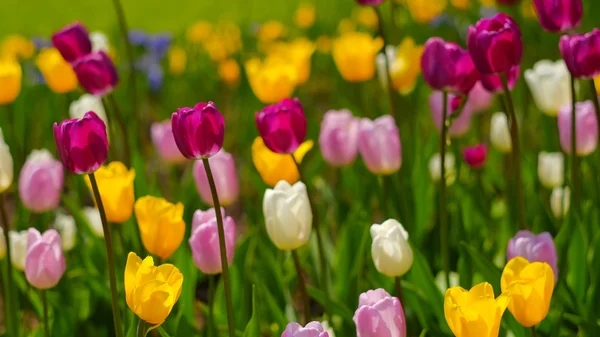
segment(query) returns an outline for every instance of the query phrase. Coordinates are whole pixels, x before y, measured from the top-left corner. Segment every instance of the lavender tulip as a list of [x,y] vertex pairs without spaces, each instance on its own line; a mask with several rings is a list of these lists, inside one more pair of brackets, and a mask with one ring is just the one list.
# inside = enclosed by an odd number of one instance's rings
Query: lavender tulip
[[392,296],[383,289],[377,289],[375,290],[370,290],[360,295],[359,300],[359,306],[354,315],[353,319],[357,328],[357,337],[406,337],[406,322],[403,308],[398,298]]
[[[215,210],[216,209],[212,208],[206,211],[197,210],[194,214],[192,222],[192,233],[189,242],[192,251],[194,264],[204,273],[209,274],[217,274],[222,272],[217,220]],[[234,256],[236,229],[234,220],[230,216],[225,217],[225,211],[221,207],[221,212],[223,216],[223,222],[225,234],[225,242],[228,265],[231,265]]]
[[358,140],[360,120],[352,115],[349,110],[331,110],[326,112],[321,125],[319,139],[319,144],[323,157],[327,163],[335,167],[339,167],[347,165],[354,161],[358,153]]
[[19,195],[25,207],[37,213],[48,211],[56,208],[60,201],[64,177],[63,166],[60,161],[54,159],[48,150],[34,150],[28,157],[21,171],[19,179]]
[[392,174],[396,172],[400,169],[402,160],[401,157],[401,146],[399,132],[392,116],[385,115],[378,118],[373,121],[367,118],[363,118],[360,122],[360,127],[358,145],[359,151],[367,168],[374,174]]
[[61,238],[57,231],[53,229],[47,230],[43,235],[33,227],[28,230],[28,236],[27,253],[25,265],[25,275],[28,282],[33,286],[39,289],[47,289],[52,288],[57,285],[63,274],[66,268],[64,256],[61,247]]
[[[575,120],[576,126],[576,152],[578,156],[586,156],[593,152],[596,148],[598,140],[598,126],[594,108],[593,102],[588,100],[584,102],[578,102],[576,105]],[[558,126],[561,146],[564,152],[568,154],[572,153],[571,125],[572,121],[571,114],[572,110],[570,105],[566,105],[558,111]]]
[[515,257],[520,256],[525,258],[530,262],[546,262],[552,267],[555,277],[555,282],[558,280],[557,253],[555,245],[552,237],[547,231],[536,235],[527,230],[521,230],[514,237],[509,240],[507,248],[507,260],[511,260]]
[[170,120],[164,120],[166,121],[153,123],[150,132],[152,141],[160,156],[164,161],[172,163],[181,163],[186,159],[179,150],[175,141],[172,129],[172,125]]
[[[232,155],[222,150],[208,159],[213,172],[214,181],[219,199],[221,205],[226,206],[236,201],[239,194],[239,183],[234,160]],[[209,183],[204,166],[203,161],[196,161],[193,170],[194,179],[201,198],[207,204],[213,206],[213,201]]]

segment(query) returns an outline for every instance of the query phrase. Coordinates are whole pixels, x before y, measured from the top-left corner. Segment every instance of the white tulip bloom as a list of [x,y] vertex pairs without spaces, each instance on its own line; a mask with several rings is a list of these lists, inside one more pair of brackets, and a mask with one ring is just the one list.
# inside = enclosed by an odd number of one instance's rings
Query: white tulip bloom
[[[454,155],[451,153],[446,153],[444,161],[445,161],[446,185],[448,186],[453,184],[456,178],[455,159]],[[428,165],[431,177],[434,182],[439,182],[441,178],[441,157],[440,153],[435,153],[431,158]]]
[[391,277],[402,276],[409,270],[413,262],[413,253],[408,241],[408,234],[401,224],[397,220],[389,219],[381,224],[373,224],[370,229],[373,240],[372,245],[372,258],[377,270],[381,273]]
[[570,74],[565,63],[562,59],[557,61],[543,60],[537,62],[532,69],[525,71],[524,76],[534,99],[536,105],[541,111],[550,116],[556,116],[560,108],[571,102],[570,85]]
[[75,245],[76,236],[77,230],[75,219],[70,215],[62,213],[57,213],[53,226],[59,233],[61,238],[63,252],[69,252]]
[[14,231],[9,231],[9,241],[11,252],[11,261],[15,268],[21,271],[23,271],[25,267],[26,258],[27,254],[28,238],[28,230],[18,232]]
[[[385,48],[385,54],[382,52],[377,55],[376,58],[377,73],[378,79],[382,88],[386,90],[388,89],[388,70],[391,70],[392,67],[397,55],[397,47],[392,45],[387,45]],[[387,63],[386,58],[386,54],[390,64],[390,69],[386,68]]]
[[100,213],[96,207],[84,207],[83,212],[92,231],[97,237],[104,238],[104,233]]
[[89,111],[93,111],[99,118],[103,120],[108,130],[108,121],[105,109],[101,98],[90,94],[83,94],[79,99],[74,101],[70,104],[69,113],[72,118],[83,118],[84,114]]
[[493,146],[499,151],[505,153],[510,153],[512,150],[512,145],[508,123],[507,117],[504,112],[497,112],[492,115],[490,126],[490,141]]
[[14,172],[13,163],[13,159],[11,155],[9,147],[4,140],[2,130],[0,127],[0,193],[4,192],[12,184]]
[[563,185],[564,179],[564,156],[562,152],[540,152],[538,158],[538,177],[543,186],[550,189]]
[[560,219],[568,212],[570,204],[570,191],[569,187],[555,187],[552,192],[550,198],[550,203],[551,209],[554,215],[558,219]]
[[109,48],[109,44],[107,36],[103,33],[99,31],[95,31],[90,33],[89,36],[92,46],[92,51],[94,52],[103,51],[108,54]]

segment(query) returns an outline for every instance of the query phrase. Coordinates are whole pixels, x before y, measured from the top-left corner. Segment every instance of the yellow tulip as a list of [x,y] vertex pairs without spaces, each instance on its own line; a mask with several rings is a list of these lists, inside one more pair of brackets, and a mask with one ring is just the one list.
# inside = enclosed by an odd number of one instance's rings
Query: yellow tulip
[[[254,141],[251,148],[252,152],[252,159],[255,166],[261,177],[265,183],[273,187],[281,180],[284,180],[291,184],[293,184],[299,180],[300,176],[293,160],[289,154],[281,154],[273,152],[266,147],[261,137],[257,137]],[[301,144],[294,154],[295,158],[300,162],[304,156],[313,146],[313,142],[309,140]]]
[[456,8],[458,9],[465,10],[469,8],[470,6],[470,0],[451,0],[452,5]]
[[493,288],[489,283],[485,282],[475,286],[468,291],[460,287],[453,287],[448,289],[445,294],[444,307],[444,312],[445,318],[451,330],[456,337],[497,337],[499,333],[500,323],[508,302],[508,297],[501,295],[495,299]]
[[49,88],[56,93],[65,93],[76,89],[78,82],[76,75],[71,65],[65,61],[59,51],[54,48],[48,48],[42,50],[36,58],[36,64],[43,76]]
[[188,28],[186,35],[188,42],[198,44],[202,42],[212,35],[212,26],[209,22],[203,21],[198,21]]
[[297,27],[304,29],[309,28],[314,24],[316,15],[315,12],[315,6],[311,3],[302,3],[296,11],[294,17],[294,21]]
[[350,19],[341,19],[338,25],[338,31],[340,34],[344,34],[348,33],[353,32],[356,30],[356,26],[354,22]]
[[164,260],[171,256],[181,243],[184,237],[185,229],[185,224],[182,218],[183,217],[184,207],[182,203],[173,204],[164,199],[150,196],[146,196],[138,199],[135,203],[134,209],[144,247],[151,253],[158,256]]
[[252,90],[257,98],[262,102],[266,104],[270,104],[278,102],[283,98],[287,98],[291,96],[297,84],[298,78],[297,70],[292,63],[277,55],[269,55],[262,63],[258,58],[254,58],[247,61],[245,65],[246,73]]
[[554,288],[554,274],[552,269],[549,264],[542,262],[537,262],[529,263],[525,258],[517,257],[510,260],[505,267],[501,279],[501,284],[502,292],[510,298],[510,302],[508,308],[518,322],[525,327],[530,327],[539,323],[547,316]]
[[0,57],[4,57],[11,58],[16,60],[23,59],[28,59],[32,57],[35,50],[35,47],[32,41],[20,35],[10,35],[4,39],[0,47]]
[[150,255],[143,260],[134,253],[130,252],[127,259],[124,276],[124,282],[127,306],[142,320],[152,325],[159,325],[163,323],[170,313],[173,307],[178,300],[181,293],[183,281],[183,276],[177,267],[171,264],[163,264],[155,267],[153,259]]
[[421,71],[421,67],[420,60],[424,49],[423,45],[416,45],[414,41],[411,37],[407,37],[402,42],[398,48],[397,55],[395,59],[392,63],[390,72],[392,80],[392,86],[402,94],[408,94],[414,89],[419,75]]
[[171,74],[177,75],[181,75],[185,71],[187,60],[187,55],[184,49],[180,47],[174,46],[169,49],[168,56],[169,67]]
[[287,32],[286,27],[282,23],[278,21],[273,20],[262,24],[259,30],[258,35],[258,39],[263,42],[267,42],[276,40],[285,36]]
[[537,19],[537,13],[533,4],[531,1],[523,1],[521,4],[521,8],[523,15],[524,18],[531,19]]
[[[102,166],[94,173],[97,181],[99,190],[108,221],[115,223],[125,223],[131,216],[133,211],[134,199],[134,187],[135,169],[128,170],[126,166],[120,162],[116,161],[110,163],[106,166]],[[89,189],[91,191],[91,184],[89,179],[86,175],[85,179]]]
[[353,82],[359,82],[368,80],[372,78],[375,72],[375,56],[383,46],[383,41],[380,37],[373,39],[370,34],[359,32],[349,32],[334,40],[332,52],[335,63],[341,75],[346,81]]
[[0,59],[0,104],[5,104],[12,103],[16,99],[20,92],[21,88],[22,74],[22,70],[20,64],[16,60],[7,58],[5,59]]
[[311,58],[316,48],[315,43],[305,38],[299,38],[289,43],[276,43],[271,46],[270,54],[276,55],[288,61],[296,68],[297,76],[297,84],[304,84],[310,78],[311,64]]
[[322,35],[317,38],[316,43],[316,50],[322,54],[326,54],[330,52],[332,47],[332,38],[326,35]]
[[415,21],[421,23],[428,23],[442,14],[445,9],[447,5],[447,0],[430,0],[426,1],[420,0],[406,0],[406,5],[408,10]]
[[239,83],[240,77],[240,68],[237,62],[233,59],[227,59],[219,64],[218,71],[220,77],[222,81],[226,83],[230,87],[235,87]]
[[361,25],[373,29],[378,27],[378,19],[377,14],[373,8],[369,6],[360,6],[354,8],[352,15],[355,21]]

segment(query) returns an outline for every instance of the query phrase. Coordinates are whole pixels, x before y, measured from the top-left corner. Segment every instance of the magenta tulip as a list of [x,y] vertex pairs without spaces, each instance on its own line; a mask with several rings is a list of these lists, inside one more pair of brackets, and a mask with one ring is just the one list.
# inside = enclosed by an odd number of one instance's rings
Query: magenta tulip
[[61,54],[67,62],[74,63],[83,57],[91,53],[92,49],[92,46],[87,29],[79,22],[74,23],[66,26],[52,36],[52,44]]
[[[205,274],[217,274],[222,272],[218,228],[215,210],[216,209],[212,208],[206,211],[197,210],[194,214],[192,222],[192,233],[188,242],[192,250],[193,260],[196,266]],[[236,230],[235,223],[232,217],[226,216],[223,208],[221,208],[221,213],[223,217],[223,221],[225,236],[226,255],[228,261],[228,265],[231,265],[234,257]]]
[[555,283],[558,279],[557,252],[552,236],[547,231],[536,235],[527,230],[521,230],[514,237],[509,240],[507,247],[507,260],[511,260],[515,257],[520,256],[525,258],[530,262],[546,262],[552,267],[555,277]]
[[478,145],[467,147],[463,150],[463,157],[465,161],[470,167],[475,168],[481,168],[485,163],[487,155],[488,150],[486,144],[478,144]]
[[446,42],[438,37],[433,37],[426,42],[421,59],[421,65],[424,79],[433,89],[440,90],[449,90],[464,94],[468,94],[479,78],[479,73],[476,69],[469,53],[457,44],[450,42]]
[[58,124],[54,122],[54,135],[59,157],[65,167],[70,171],[77,174],[85,174],[94,172],[106,162],[108,151],[108,143],[105,123],[93,112],[91,111],[84,114],[83,118],[77,119],[66,120]]
[[600,74],[600,31],[596,28],[591,32],[584,34],[565,35],[561,37],[559,44],[560,51],[570,73],[575,77],[580,78],[591,79]]
[[290,154],[294,152],[304,140],[306,136],[307,121],[300,101],[296,98],[292,99],[286,98],[280,102],[266,107],[255,116],[257,128],[266,146],[273,152],[280,153]]
[[176,144],[183,156],[189,159],[199,159],[208,158],[216,154],[222,147],[224,139],[225,127],[225,120],[213,102],[206,103],[202,102],[192,108],[186,107],[177,109],[177,112],[173,113],[171,118],[172,130]]
[[[234,160],[232,155],[222,150],[208,159],[213,172],[214,181],[219,199],[221,205],[226,206],[236,201],[239,194],[239,183]],[[196,161],[193,170],[194,179],[201,198],[207,204],[213,206],[213,201],[209,183],[204,166],[203,161]]]
[[299,324],[295,322],[288,323],[285,330],[281,336],[282,337],[329,337],[328,332],[323,328],[322,324],[316,321],[307,323],[304,328]]
[[533,0],[539,22],[543,29],[550,32],[557,33],[564,33],[578,27],[581,23],[583,12],[583,8],[581,0]]
[[370,290],[360,295],[358,308],[355,313],[353,319],[356,325],[357,337],[406,337],[406,322],[403,308],[398,298],[392,296],[383,289],[378,289],[374,290]]
[[73,67],[80,85],[89,93],[98,96],[102,96],[111,92],[118,83],[118,75],[112,60],[102,51],[91,53],[79,59]]
[[[472,116],[468,106],[466,104],[460,111],[460,98],[449,93],[447,111],[447,116],[450,116],[456,113],[460,113],[460,116],[453,120],[451,125],[448,130],[448,135],[455,138],[463,136],[469,130]],[[436,129],[441,132],[443,112],[443,94],[439,91],[433,91],[429,97],[429,104],[430,110]]]
[[[502,82],[499,74],[481,74],[481,81],[482,85],[489,93],[501,93],[503,90]],[[514,87],[520,75],[520,66],[514,66],[509,71],[505,73],[508,83],[509,88],[511,91]]]
[[48,229],[42,236],[39,231],[33,228],[29,228],[28,235],[27,252],[25,266],[25,275],[28,282],[33,286],[39,289],[47,289],[55,287],[58,283],[63,275],[66,267],[63,253],[61,247],[61,239],[59,233],[53,229]]
[[487,91],[479,81],[475,85],[469,93],[468,100],[467,100],[465,109],[469,110],[473,114],[475,114],[487,111],[491,108],[493,103],[494,95]]
[[64,178],[63,166],[61,162],[53,158],[49,151],[45,150],[34,150],[28,157],[21,170],[18,187],[19,189],[19,196],[25,207],[34,212],[40,213],[52,210],[58,206],[60,202]]
[[[593,152],[596,148],[598,140],[598,127],[593,102],[588,100],[584,102],[578,102],[576,105],[575,119],[576,117],[576,152],[578,156],[585,156]],[[559,110],[558,117],[558,126],[561,146],[564,152],[568,154],[572,154],[572,123],[572,112],[571,105],[567,105]]]
[[358,153],[358,137],[359,133],[360,119],[353,116],[349,110],[330,110],[325,113],[320,129],[319,144],[323,157],[327,163],[335,167],[341,167],[352,163],[355,159]]
[[170,120],[164,120],[166,121],[153,123],[151,127],[151,137],[155,147],[161,158],[166,162],[177,163],[183,162],[186,158],[180,152],[175,141],[172,129],[172,125]]
[[363,160],[369,171],[375,174],[384,174],[388,175],[396,172],[400,169],[402,160],[401,157],[401,146],[399,132],[393,116],[385,115],[378,118],[373,121],[367,118],[363,118],[360,122],[360,127],[358,143],[358,148]]

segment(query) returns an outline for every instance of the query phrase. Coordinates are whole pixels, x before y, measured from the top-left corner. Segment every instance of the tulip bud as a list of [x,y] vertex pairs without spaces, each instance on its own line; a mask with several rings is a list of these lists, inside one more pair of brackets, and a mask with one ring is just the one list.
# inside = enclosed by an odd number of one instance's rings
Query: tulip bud
[[10,59],[0,59],[0,74],[2,74],[0,77],[0,88],[3,88],[0,91],[0,104],[8,104],[13,102],[18,96],[21,90],[22,78],[23,75],[21,66],[16,60]]
[[156,255],[165,260],[171,256],[180,245],[185,233],[185,224],[182,218],[183,217],[184,207],[182,203],[172,204],[165,199],[150,196],[146,196],[138,199],[135,203],[135,214],[138,224],[143,245],[150,253]]
[[558,219],[562,219],[564,215],[568,212],[570,203],[570,187],[555,187],[552,191],[550,198],[550,203],[551,209],[554,215]]
[[354,315],[353,320],[356,326],[357,337],[406,337],[406,321],[403,308],[398,298],[392,296],[383,289],[370,290],[359,295],[359,305]]
[[[500,75],[495,73],[493,74],[481,74],[481,82],[483,86],[488,92],[493,93],[503,93],[503,87]],[[509,71],[505,72],[508,84],[508,88],[511,90],[513,89],[519,77],[520,73],[520,66],[517,65],[512,67]]]
[[181,163],[186,159],[179,150],[175,141],[172,129],[172,124],[170,120],[165,120],[167,121],[153,123],[151,126],[151,137],[155,147],[160,156],[164,161],[172,163]]
[[508,126],[508,122],[505,113],[501,112],[497,112],[492,115],[490,123],[490,141],[493,146],[499,151],[505,153],[510,153],[512,150],[512,143]]
[[468,94],[479,78],[479,73],[476,69],[470,54],[456,43],[446,42],[438,37],[432,37],[425,43],[424,50],[421,60],[421,66],[424,80],[434,89],[439,91],[448,90],[464,94]]
[[464,110],[469,111],[473,114],[484,112],[491,108],[493,103],[494,95],[486,90],[479,80],[474,86],[469,93],[467,101],[465,104]]
[[411,268],[413,261],[413,253],[408,241],[408,234],[402,225],[397,221],[393,219],[389,219],[381,224],[373,224],[370,229],[371,235],[373,239],[372,246],[372,257],[377,270],[382,273],[390,277],[395,277],[404,275]]
[[558,279],[557,256],[556,248],[552,237],[547,231],[536,235],[527,230],[520,230],[514,237],[509,240],[507,248],[507,260],[511,260],[516,257],[520,256],[532,262],[544,262],[549,264],[553,270],[555,278],[555,284]]
[[27,254],[28,234],[27,230],[22,231],[18,232],[10,230],[9,233],[9,242],[11,253],[11,261],[14,267],[22,272],[25,268],[26,258]]
[[[135,169],[129,169],[122,163],[117,161],[109,163],[107,166],[100,167],[95,174],[100,195],[105,209],[107,220],[114,223],[125,223],[132,215],[135,198],[134,193],[134,189]],[[85,177],[86,183],[91,193],[93,193],[91,182],[89,178]]]
[[26,260],[25,265],[25,275],[28,282],[33,286],[41,290],[52,288],[56,286],[63,275],[66,268],[64,256],[61,247],[61,238],[59,234],[56,230],[52,229],[47,230],[43,235],[37,230],[33,228],[29,228]]
[[[460,113],[460,115],[452,121],[452,123],[448,129],[448,136],[456,138],[464,135],[469,131],[472,116],[471,112],[466,105],[461,110],[454,106],[452,103],[461,98],[448,93],[447,110],[447,120],[452,115],[456,113]],[[429,107],[436,129],[441,132],[443,115],[443,93],[440,91],[433,91],[429,97]]]
[[104,51],[91,53],[78,60],[74,67],[74,69],[80,84],[88,93],[98,96],[103,96],[111,92],[118,83],[119,79],[118,74],[112,61]]
[[[206,211],[197,210],[194,214],[192,222],[192,233],[189,242],[192,252],[195,265],[205,274],[217,274],[222,272],[221,258],[220,253],[220,244],[218,234],[218,225],[214,207]],[[225,210],[221,208],[225,237],[225,242],[228,266],[232,264],[234,255],[236,231],[235,223],[232,217],[225,216]]]
[[273,152],[290,154],[294,152],[306,138],[306,124],[307,124],[302,105],[298,99],[285,99],[278,103],[266,107],[260,112],[255,115],[256,124],[259,132],[264,141],[265,145]]
[[560,40],[559,45],[560,52],[572,76],[578,78],[591,79],[600,74],[600,31],[595,27],[593,31],[585,34],[563,35]]
[[106,53],[109,53],[109,44],[107,36],[102,32],[98,31],[97,31],[89,33],[89,38],[91,42],[92,48],[91,48],[93,53],[94,52],[102,51]]
[[[598,126],[593,101],[577,102],[575,111],[576,143],[576,154],[579,156],[585,156],[591,154],[596,149],[598,140]],[[571,105],[566,105],[559,110],[558,117],[558,126],[561,146],[564,152],[568,154],[572,154],[572,110]]]
[[87,111],[93,111],[104,123],[108,127],[108,120],[102,100],[100,97],[90,94],[85,94],[81,95],[79,99],[71,102],[69,109],[69,114],[71,118],[75,118],[79,119],[83,117]]
[[214,103],[212,102],[206,103],[202,102],[191,108],[186,107],[179,108],[171,116],[172,130],[176,144],[183,156],[189,159],[196,159],[209,158],[218,152],[222,147],[224,139],[225,128],[224,119]]
[[53,226],[59,233],[61,238],[62,244],[62,251],[67,252],[73,249],[75,245],[77,229],[76,225],[75,220],[73,216],[62,213],[57,213]]
[[307,323],[305,327],[303,327],[299,324],[295,322],[290,322],[287,326],[281,337],[331,337],[322,325],[322,324],[316,321]]
[[79,22],[74,23],[66,26],[56,33],[52,34],[52,43],[55,48],[58,49],[64,59],[68,62],[73,63],[92,52],[92,46],[87,29]]
[[[444,163],[445,161],[446,185],[448,186],[452,185],[456,179],[455,160],[455,156],[451,153],[446,153]],[[438,152],[431,157],[428,165],[431,177],[434,182],[439,182],[441,178],[441,156]]]
[[6,243],[4,233],[4,231],[2,227],[0,227],[0,260],[4,259],[4,258],[6,255]]
[[540,24],[545,31],[556,33],[565,33],[574,29],[580,25],[583,13],[583,8],[581,0],[533,0],[533,4]]
[[341,167],[351,164],[355,159],[358,153],[358,142],[360,119],[354,117],[349,110],[330,110],[325,113],[320,129],[319,142],[322,155],[326,162],[335,167]]
[[276,184],[274,188],[266,190],[263,201],[263,211],[265,218],[267,232],[272,242],[281,250],[294,250],[304,245],[308,242],[312,228],[312,222],[313,216],[305,184],[300,181],[291,186],[288,182],[282,180]]
[[466,163],[471,167],[476,169],[483,167],[486,159],[487,153],[487,146],[484,144],[478,144],[478,145],[467,147],[463,150],[463,157]]
[[96,207],[83,207],[83,213],[93,233],[98,237],[104,238],[104,234],[102,224],[100,213]]
[[564,181],[564,156],[562,152],[555,152],[551,153],[547,152],[540,152],[538,158],[538,177],[543,186],[547,188],[551,189],[555,187],[562,186]]
[[54,122],[54,136],[59,156],[64,166],[70,171],[77,174],[87,174],[95,171],[106,161],[108,153],[108,143],[105,123],[93,112],[91,111],[85,114],[83,118],[77,119],[66,120],[58,124]]
[[358,142],[358,148],[364,162],[371,173],[388,175],[397,172],[400,168],[402,163],[401,152],[401,146],[399,132],[393,117],[389,115],[385,115],[373,120],[366,118],[361,119]]
[[332,55],[337,68],[344,80],[351,82],[362,82],[371,79],[375,73],[375,57],[379,51],[383,46],[383,41],[380,37],[374,38],[369,34],[364,32],[356,32],[352,31],[343,34],[338,38],[333,41],[332,48]]
[[547,60],[541,60],[536,63],[533,68],[526,71],[524,75],[537,107],[543,112],[550,116],[556,116],[560,108],[571,102],[570,83],[570,74],[563,59],[555,62]]
[[[220,203],[223,207],[231,204],[237,200],[239,193],[239,183],[237,175],[235,163],[232,155],[222,150],[208,159],[213,172],[213,177]],[[207,204],[213,206],[213,200],[209,182],[205,170],[203,161],[196,161],[193,168],[194,179],[201,198]]]
[[0,127],[0,193],[5,192],[12,183],[14,171],[13,166],[13,160],[10,151],[9,147],[4,140],[2,130]]
[[[263,140],[260,136],[255,138],[251,148],[252,152],[252,160],[263,181],[270,186],[275,186],[280,180],[284,180],[291,184],[297,182],[300,177],[296,165],[290,155],[286,154],[281,154],[273,152],[265,145]],[[294,157],[296,161],[301,162],[304,156],[313,146],[313,142],[309,140],[301,144],[294,153]]]
[[47,211],[55,209],[60,202],[61,194],[64,178],[63,167],[61,162],[54,159],[47,149],[32,151],[22,168],[19,179],[19,195],[25,207],[37,213],[41,213]]

